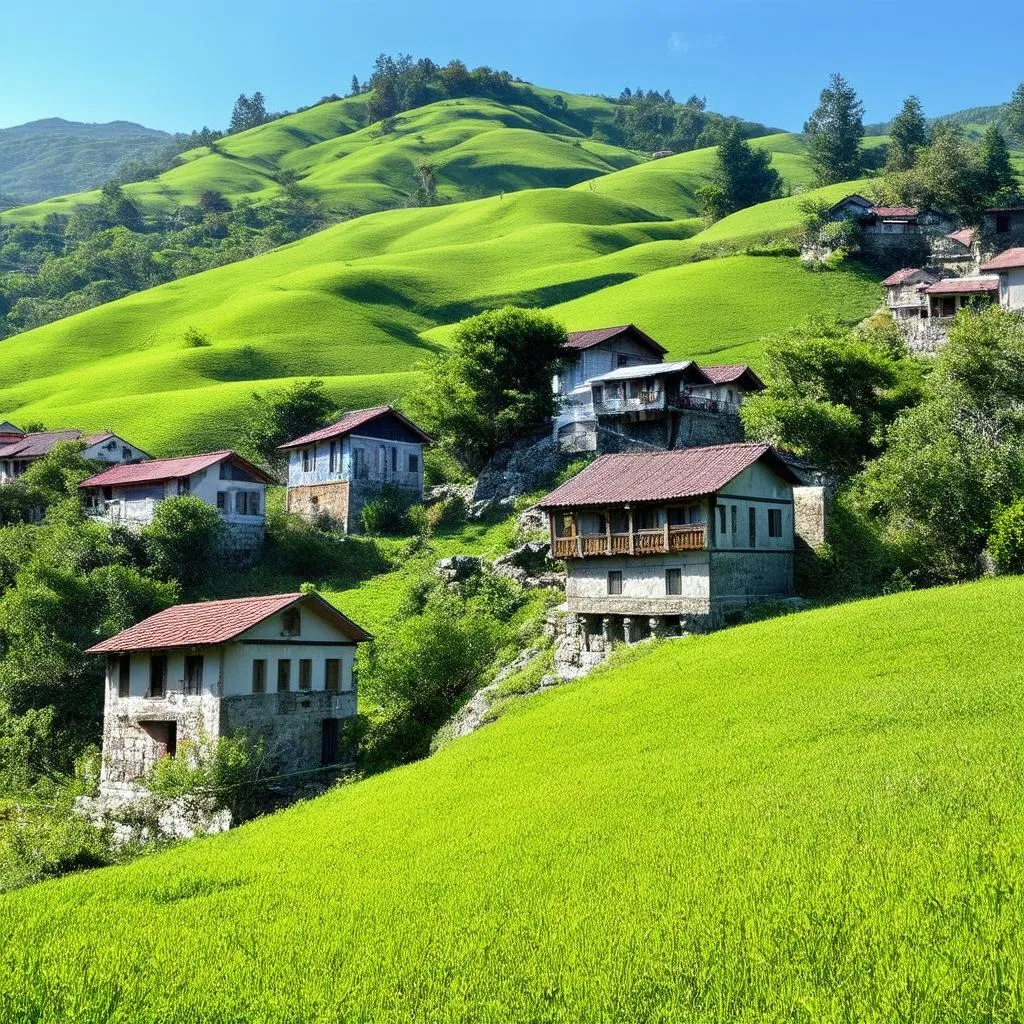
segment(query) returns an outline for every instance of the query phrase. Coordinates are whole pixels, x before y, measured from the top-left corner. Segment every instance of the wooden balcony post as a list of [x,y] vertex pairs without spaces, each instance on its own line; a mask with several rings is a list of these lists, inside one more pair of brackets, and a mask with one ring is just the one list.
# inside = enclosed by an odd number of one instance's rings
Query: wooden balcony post
[[632,555],[635,553],[635,541],[634,526],[633,511],[631,507],[628,510],[629,549],[629,554]]
[[612,552],[611,525],[611,513],[609,509],[606,513],[606,554],[611,556]]
[[670,549],[670,530],[667,512],[666,515],[666,522],[664,526],[664,549],[665,553],[668,553]]

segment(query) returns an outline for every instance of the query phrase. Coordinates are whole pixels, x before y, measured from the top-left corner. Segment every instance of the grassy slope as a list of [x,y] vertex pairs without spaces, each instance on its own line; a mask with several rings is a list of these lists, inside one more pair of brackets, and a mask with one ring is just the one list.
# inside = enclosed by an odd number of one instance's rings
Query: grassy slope
[[12,1020],[96,1022],[345,1020],[924,1021],[1015,1019],[1024,985],[1019,890],[1024,883],[1024,742],[1020,729],[1023,580],[1010,578],[835,607],[634,652],[624,665],[528,701],[497,723],[419,764],[367,781],[230,833],[135,863],[35,887],[1,898],[0,1017]]

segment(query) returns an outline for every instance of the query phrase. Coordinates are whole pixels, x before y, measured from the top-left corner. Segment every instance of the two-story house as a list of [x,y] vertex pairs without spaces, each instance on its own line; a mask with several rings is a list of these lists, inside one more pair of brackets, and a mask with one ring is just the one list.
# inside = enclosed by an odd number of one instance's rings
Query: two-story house
[[288,454],[287,510],[291,512],[311,517],[327,515],[347,533],[358,531],[360,512],[365,502],[378,494],[384,485],[401,488],[413,502],[423,498],[423,449],[432,443],[428,435],[394,408],[386,406],[350,412],[332,425],[299,437],[279,447]]
[[771,446],[762,444],[741,443],[666,452],[604,455],[544,498],[537,506],[549,514],[552,556],[565,560],[567,611],[576,616],[582,635],[599,634],[605,639],[635,640],[647,635],[716,628],[749,603],[787,597],[793,593],[794,525],[794,486],[801,481]]
[[255,741],[261,739],[280,771],[298,771],[334,764],[345,758],[340,726],[357,713],[357,697],[354,664],[356,645],[372,637],[317,594],[291,593],[180,605],[167,609],[90,648],[86,653],[107,657],[101,778],[101,794],[138,792],[138,779],[161,757],[174,755],[181,740],[217,739],[240,731]]
[[995,275],[998,283],[998,301],[1005,310],[1024,310],[1024,246],[1005,250],[993,259],[983,264],[980,268],[982,274]]
[[32,463],[49,454],[57,444],[64,442],[79,442],[83,444],[82,458],[92,462],[121,464],[134,462],[148,458],[147,453],[110,431],[99,432],[87,435],[76,429],[53,431],[25,432],[8,422],[2,422],[0,426],[0,484],[19,478]]
[[765,384],[755,372],[746,364],[718,364],[716,365],[703,365],[699,368],[711,382],[711,387],[696,385],[692,389],[693,397],[709,399],[719,404],[719,410],[736,412],[746,399],[751,395],[765,390]]

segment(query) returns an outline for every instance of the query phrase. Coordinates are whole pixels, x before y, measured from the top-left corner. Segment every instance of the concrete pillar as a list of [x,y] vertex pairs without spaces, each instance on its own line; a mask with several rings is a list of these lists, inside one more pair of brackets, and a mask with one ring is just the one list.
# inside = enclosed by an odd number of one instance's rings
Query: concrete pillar
[[651,617],[649,620],[649,627],[651,636],[659,639],[663,637],[666,632],[664,619],[657,617]]
[[610,642],[612,639],[612,619],[606,615],[601,621],[601,633],[604,640]]
[[627,644],[633,643],[633,619],[627,616],[622,619],[624,639]]

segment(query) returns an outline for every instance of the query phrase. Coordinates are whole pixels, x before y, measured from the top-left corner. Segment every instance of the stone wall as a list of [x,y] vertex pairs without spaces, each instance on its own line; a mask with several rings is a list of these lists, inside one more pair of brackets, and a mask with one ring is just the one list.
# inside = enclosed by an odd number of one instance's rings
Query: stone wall
[[825,543],[827,538],[829,497],[824,486],[803,486],[793,488],[794,502],[794,535],[812,549],[817,549]]
[[732,413],[716,413],[688,410],[684,412],[669,412],[641,419],[629,419],[617,417],[598,417],[597,447],[600,454],[637,451],[669,450],[739,442],[745,437],[739,416]]
[[218,543],[218,557],[225,562],[234,565],[250,565],[258,561],[265,543],[265,528],[262,519],[258,524],[225,522]]
[[[330,482],[288,486],[286,507],[288,512],[309,517],[317,515],[327,515],[347,532],[349,523],[349,481]],[[311,504],[311,499],[316,499],[316,505]]]

